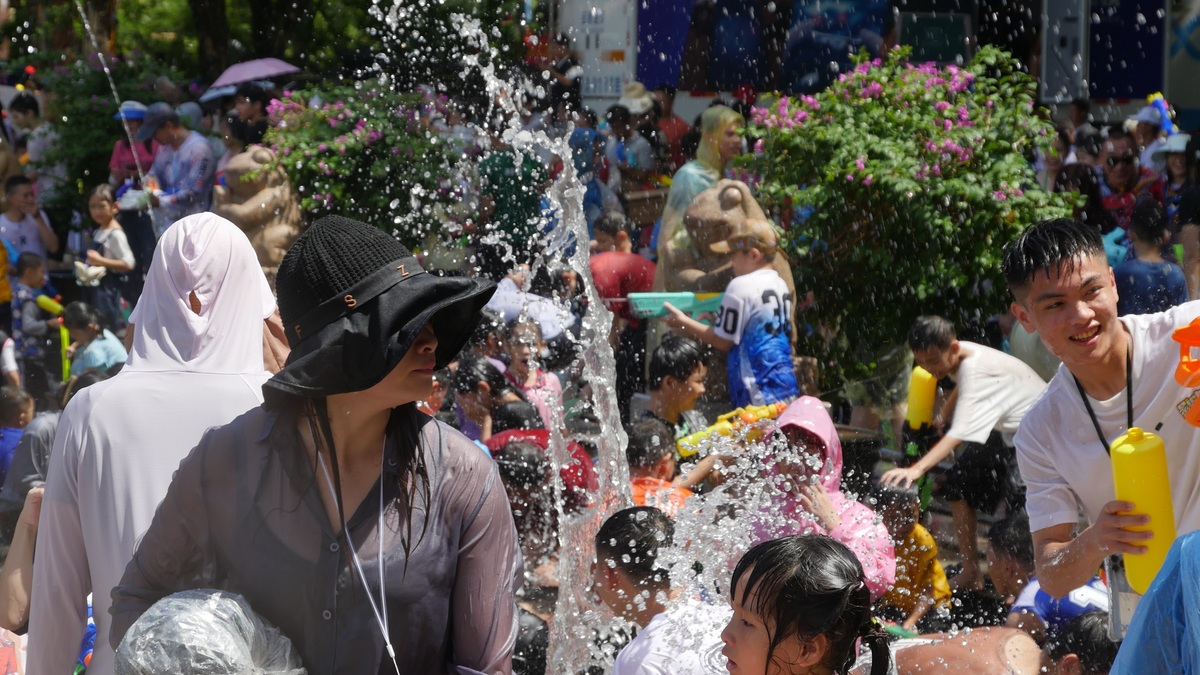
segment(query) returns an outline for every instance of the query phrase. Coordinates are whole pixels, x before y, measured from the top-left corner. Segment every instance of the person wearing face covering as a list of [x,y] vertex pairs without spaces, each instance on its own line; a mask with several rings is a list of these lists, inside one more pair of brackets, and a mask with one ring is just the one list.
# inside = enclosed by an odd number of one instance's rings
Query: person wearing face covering
[[[873,602],[884,595],[895,582],[895,564],[894,549],[889,533],[870,508],[843,493],[841,487],[843,460],[842,445],[835,426],[824,404],[818,398],[805,396],[791,403],[777,419],[777,433],[785,438],[788,446],[798,455],[794,460],[776,463],[769,471],[787,474],[803,484],[785,489],[780,499],[770,503],[767,510],[751,516],[756,543],[784,536],[815,533],[830,536],[848,547],[861,563]],[[822,461],[819,468],[808,461],[813,453]]]
[[261,386],[269,377],[263,368],[263,320],[274,313],[275,301],[247,238],[234,224],[209,212],[176,221],[159,241],[140,301],[132,316],[135,334],[129,358],[118,376],[78,392],[61,416],[50,460],[35,555],[28,648],[29,672],[72,673],[87,618],[87,594],[92,592],[97,638],[89,673],[113,673],[113,650],[108,647],[110,590],[119,581],[140,537],[146,531],[180,461],[194,448],[208,428],[227,423],[262,402]]
[[506,495],[495,463],[464,435],[418,411],[416,403],[431,394],[433,372],[451,362],[472,334],[481,310],[496,288],[490,281],[426,274],[408,249],[376,227],[331,215],[314,222],[284,257],[277,276],[280,312],[292,350],[283,369],[264,386],[265,404],[208,433],[182,465],[113,595],[111,645],[117,645],[130,625],[158,599],[185,589],[215,587],[238,594],[294,643],[309,673],[457,674],[509,672],[519,624],[515,593],[523,578],[519,543]]

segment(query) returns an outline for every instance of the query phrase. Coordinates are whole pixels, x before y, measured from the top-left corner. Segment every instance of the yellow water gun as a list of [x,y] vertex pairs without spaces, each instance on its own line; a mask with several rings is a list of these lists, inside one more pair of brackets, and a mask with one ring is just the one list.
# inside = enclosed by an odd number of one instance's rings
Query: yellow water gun
[[70,376],[70,360],[68,356],[68,349],[71,341],[68,330],[63,324],[62,319],[63,307],[61,303],[47,295],[42,294],[37,296],[36,303],[38,307],[57,318],[56,322],[59,329],[60,349],[62,368],[62,381],[67,381]]
[[[680,457],[686,458],[695,455],[704,441],[714,436],[731,436],[735,431],[763,420],[776,418],[788,407],[783,401],[770,404],[740,408],[720,416],[715,423],[703,430],[684,437],[677,440],[677,451]],[[752,429],[746,438],[754,440],[762,436],[762,429]]]

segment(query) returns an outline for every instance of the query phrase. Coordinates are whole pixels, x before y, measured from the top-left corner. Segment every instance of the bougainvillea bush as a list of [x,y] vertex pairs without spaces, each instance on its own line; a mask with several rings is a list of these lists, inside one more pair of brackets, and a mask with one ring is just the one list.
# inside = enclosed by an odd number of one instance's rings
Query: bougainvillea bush
[[430,228],[439,227],[434,208],[455,198],[451,189],[449,162],[445,146],[421,118],[422,100],[419,95],[400,95],[370,84],[359,86],[287,92],[283,99],[272,100],[267,111],[273,123],[264,140],[275,152],[310,220],[333,213],[361,220],[396,235],[412,248]]
[[811,328],[804,352],[824,357],[829,375],[859,378],[871,375],[873,356],[887,346],[904,342],[912,320],[924,313],[940,313],[961,326],[1005,309],[1009,300],[999,269],[1003,246],[1027,225],[1040,219],[1070,215],[1075,195],[1050,195],[1038,188],[1029,162],[1037,148],[1049,149],[1054,127],[1034,114],[1035,84],[1006,53],[985,46],[966,67],[909,64],[906,50],[894,50],[886,59],[860,62],[819,95],[779,99],[754,110],[752,134],[759,137],[748,167],[762,179],[757,195],[785,229],[784,240],[801,294],[811,289],[815,302],[796,317]]

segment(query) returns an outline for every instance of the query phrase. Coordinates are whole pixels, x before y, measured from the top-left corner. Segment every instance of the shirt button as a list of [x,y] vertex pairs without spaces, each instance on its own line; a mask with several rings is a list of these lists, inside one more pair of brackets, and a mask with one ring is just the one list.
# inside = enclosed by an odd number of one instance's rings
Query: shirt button
[[322,616],[324,620],[331,620],[332,616],[332,612],[329,610],[325,610],[322,612]]
[[340,545],[336,542],[332,542],[329,547],[330,552],[338,552],[340,549]]

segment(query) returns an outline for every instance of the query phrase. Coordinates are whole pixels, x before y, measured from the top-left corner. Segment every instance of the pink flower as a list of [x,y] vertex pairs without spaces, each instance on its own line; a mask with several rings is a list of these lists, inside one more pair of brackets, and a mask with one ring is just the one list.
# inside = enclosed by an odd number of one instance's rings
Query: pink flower
[[859,156],[856,160],[855,164],[857,169],[860,171],[865,170],[865,156]]
[[947,110],[951,107],[949,102],[945,101],[938,101],[935,105],[935,110],[941,112]]
[[764,139],[758,139],[754,144],[753,149],[754,154],[762,154],[764,150]]
[[847,174],[845,177],[847,181],[851,182],[855,179],[854,178],[853,174]]
[[868,186],[872,185],[873,181],[873,175],[868,175],[862,179],[862,183],[864,186]]
[[951,121],[952,120],[946,119],[948,120],[943,120],[943,125],[945,130],[947,131],[951,130],[951,129],[953,125]]
[[328,146],[326,143],[322,143],[318,145],[318,151],[323,152],[327,151],[328,150]]
[[960,106],[958,109],[958,117],[960,121],[967,121],[969,117],[969,112],[966,106]]
[[1007,194],[1002,191],[993,191],[993,197],[999,201],[1007,201]]

